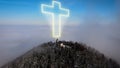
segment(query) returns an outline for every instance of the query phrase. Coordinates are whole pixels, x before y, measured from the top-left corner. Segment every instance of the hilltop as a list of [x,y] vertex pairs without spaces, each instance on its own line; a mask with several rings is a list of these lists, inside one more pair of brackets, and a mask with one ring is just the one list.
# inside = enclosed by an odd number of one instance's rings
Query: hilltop
[[88,46],[82,43],[75,42],[71,41],[58,41],[56,42],[50,42],[44,43],[36,47],[34,47],[34,48],[23,55],[17,58],[13,61],[12,61],[1,67],[2,68],[120,68],[120,67],[115,61],[110,58],[105,57],[104,54],[101,53],[96,50],[95,49]]

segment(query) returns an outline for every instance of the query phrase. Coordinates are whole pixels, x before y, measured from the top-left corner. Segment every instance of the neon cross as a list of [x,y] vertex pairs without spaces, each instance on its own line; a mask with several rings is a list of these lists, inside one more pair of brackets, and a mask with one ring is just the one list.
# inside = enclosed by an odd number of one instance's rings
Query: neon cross
[[68,9],[65,9],[61,7],[61,3],[57,1],[52,1],[52,5],[49,5],[41,4],[41,12],[45,14],[48,14],[52,16],[52,34],[53,38],[57,38],[61,37],[61,18],[64,17],[69,17],[70,13]]

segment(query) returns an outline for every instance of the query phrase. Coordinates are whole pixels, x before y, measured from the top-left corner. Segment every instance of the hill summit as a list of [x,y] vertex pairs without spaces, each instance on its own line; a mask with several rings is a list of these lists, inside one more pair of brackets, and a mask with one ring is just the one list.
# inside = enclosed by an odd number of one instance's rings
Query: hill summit
[[35,47],[23,55],[15,59],[14,61],[10,62],[7,64],[1,67],[2,68],[120,68],[120,67],[115,61],[111,59],[106,57],[102,54],[96,50],[81,43],[69,41],[58,41],[56,42],[51,42],[45,43],[36,47]]

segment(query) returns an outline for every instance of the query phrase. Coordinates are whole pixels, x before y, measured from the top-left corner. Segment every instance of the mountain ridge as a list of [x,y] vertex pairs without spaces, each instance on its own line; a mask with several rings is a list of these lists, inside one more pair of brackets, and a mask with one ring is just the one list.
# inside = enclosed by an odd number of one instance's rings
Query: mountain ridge
[[120,68],[119,64],[115,63],[117,62],[115,61],[110,58],[108,58],[98,51],[93,48],[89,47],[85,44],[71,41],[58,41],[54,42],[50,42],[44,43],[36,47],[34,47],[34,48],[27,52],[23,55],[17,58],[13,61],[12,61],[5,65],[0,68]]

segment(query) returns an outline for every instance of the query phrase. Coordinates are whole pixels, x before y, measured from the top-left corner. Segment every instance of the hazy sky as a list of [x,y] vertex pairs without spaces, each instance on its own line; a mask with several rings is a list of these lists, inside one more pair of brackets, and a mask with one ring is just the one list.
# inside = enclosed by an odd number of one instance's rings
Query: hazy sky
[[[48,24],[46,20],[47,20],[44,14],[41,13],[40,3],[41,5],[41,3],[48,4],[50,5],[52,0],[0,0],[0,24],[4,25],[8,24],[7,25],[11,24],[9,25],[20,25],[18,24],[27,25],[43,25]],[[70,9],[70,17],[66,20],[70,23],[66,25],[72,24],[79,25],[77,24],[85,23],[86,20],[93,20],[90,18],[95,18],[96,20],[100,19],[101,23],[106,24],[106,23],[110,23],[114,22],[116,18],[116,14],[115,14],[117,11],[117,0],[57,0],[60,1],[62,3],[62,7]]]

